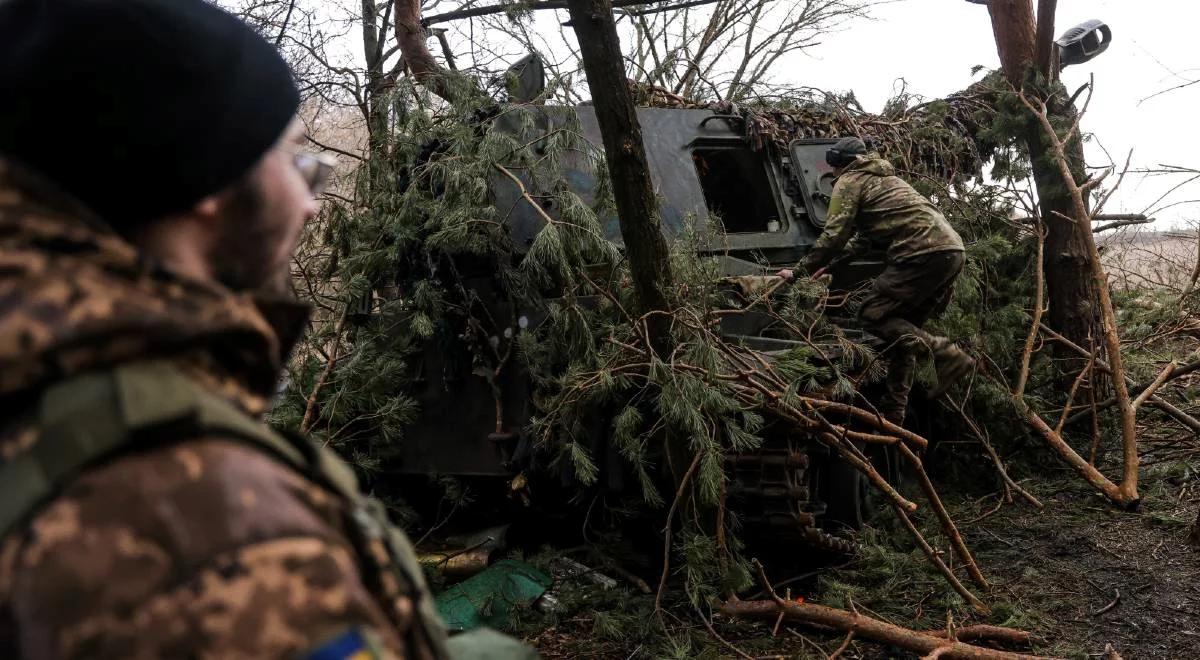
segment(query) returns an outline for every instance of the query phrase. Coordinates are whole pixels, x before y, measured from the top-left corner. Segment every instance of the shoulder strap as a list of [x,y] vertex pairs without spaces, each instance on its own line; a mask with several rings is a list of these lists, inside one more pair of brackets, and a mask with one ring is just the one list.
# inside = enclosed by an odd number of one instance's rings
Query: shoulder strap
[[53,385],[42,394],[38,409],[39,437],[32,447],[0,466],[0,537],[4,536],[86,468],[140,443],[169,436],[174,430],[186,437],[201,433],[218,433],[253,444],[306,474],[318,473],[327,485],[347,497],[357,493],[357,485],[351,469],[309,444],[297,442],[274,432],[228,402],[196,386],[192,380],[168,364],[157,362],[127,364],[110,371],[84,374]]

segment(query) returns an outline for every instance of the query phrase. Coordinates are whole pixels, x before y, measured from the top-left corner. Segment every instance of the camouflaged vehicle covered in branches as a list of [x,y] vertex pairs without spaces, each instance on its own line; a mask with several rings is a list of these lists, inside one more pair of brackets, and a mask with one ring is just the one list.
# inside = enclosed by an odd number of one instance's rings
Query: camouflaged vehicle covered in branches
[[[795,139],[782,148],[774,141],[748,139],[744,116],[705,109],[641,108],[639,114],[654,187],[659,193],[661,226],[669,241],[683,244],[713,267],[711,273],[743,284],[801,262],[823,230],[834,176],[823,155],[835,138]],[[531,423],[539,414],[531,375],[506,359],[504,368],[486,368],[444,342],[421,353],[415,399],[421,411],[406,432],[395,467],[402,473],[506,480],[517,491],[539,475],[574,482],[572,471],[541,456]],[[731,498],[746,514],[746,522],[774,533],[793,532],[803,541],[828,550],[847,551],[849,544],[822,529],[859,526],[866,514],[870,489],[862,475],[800,436],[768,433],[760,450],[726,456]],[[520,169],[497,166],[488,192],[504,219],[516,255],[544,249],[537,240],[548,225],[571,224],[576,202],[596,209],[603,240],[619,249],[622,244],[616,214],[604,204],[606,177],[594,150],[602,139],[591,107],[548,107],[496,119],[500,130],[513,133],[537,155],[552,152],[548,144],[564,133],[578,132],[584,141],[553,164],[555,177],[542,176],[538,166]],[[513,329],[490,340],[496,348],[514,332],[544,323],[548,312],[510,303],[496,272],[459,272],[462,287],[486,308],[486,314]],[[801,341],[770,337],[771,314],[746,313],[726,317],[720,327],[724,337],[771,357],[801,346]],[[608,439],[612,424],[599,409],[585,444],[599,463],[600,487],[617,491],[628,488],[629,471],[621,468],[621,454]],[[881,270],[883,254],[867,254],[834,267],[833,289],[848,290]],[[884,473],[894,473],[889,456],[879,455]],[[544,188],[567,183],[573,196]]]

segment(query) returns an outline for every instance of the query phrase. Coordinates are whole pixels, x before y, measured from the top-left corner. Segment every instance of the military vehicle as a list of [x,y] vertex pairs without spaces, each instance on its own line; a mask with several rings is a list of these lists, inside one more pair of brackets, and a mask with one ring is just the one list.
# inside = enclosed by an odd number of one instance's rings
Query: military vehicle
[[[653,187],[659,195],[662,230],[670,237],[686,232],[709,241],[698,246],[700,252],[720,261],[722,273],[732,276],[768,274],[801,261],[823,229],[833,184],[833,173],[823,156],[835,139],[794,140],[785,150],[751,148],[741,116],[723,115],[708,109],[638,108]],[[423,411],[404,441],[399,469],[410,474],[444,474],[502,480],[538,471],[537,454],[522,431],[535,413],[528,376],[515,369],[507,370],[493,383],[453,366],[446,350],[425,350],[421,370],[426,377],[415,395]],[[743,520],[780,539],[780,533],[793,533],[812,545],[845,551],[850,545],[826,532],[841,527],[858,527],[872,508],[871,491],[866,479],[809,438],[769,433],[760,452],[726,457],[733,503],[740,507]],[[546,199],[539,210],[521,199],[519,188],[499,178],[491,189],[496,208],[513,209],[507,218],[513,244],[518,251],[528,248],[556,208]],[[1070,30],[1057,42],[1063,66],[1086,62],[1106,50],[1112,33],[1101,21],[1090,21]],[[762,335],[769,319],[751,313],[723,319],[722,333],[752,349],[768,353],[791,349],[799,343]],[[535,123],[544,136],[563,126],[571,126],[597,148],[603,143],[592,107],[542,107]],[[506,76],[511,100],[524,103],[541,96],[545,73],[535,55],[516,63]],[[515,318],[523,328],[541,321],[535,312],[507,308],[492,278],[482,274],[463,283],[488,305],[493,318]],[[832,266],[833,288],[847,291],[883,269],[881,254]],[[589,157],[563,159],[560,165],[574,193],[591,204],[597,180]],[[618,461],[599,429],[592,445],[593,456],[609,458],[605,487],[619,491],[623,486]],[[893,484],[903,476],[895,456],[872,446],[875,465]],[[909,425],[921,431],[930,418],[920,410],[921,396],[910,399]],[[622,245],[617,217],[602,218],[606,240]],[[852,332],[853,318],[834,319]],[[525,132],[514,120],[507,130]]]
[[[710,236],[697,249],[717,260],[725,276],[766,274],[800,262],[823,228],[834,177],[824,155],[833,139],[796,140],[783,154],[753,149],[744,136],[740,118],[698,109],[640,108],[638,112],[654,187],[660,195],[662,228],[667,235]],[[506,369],[492,382],[472,372],[469,359],[455,359],[453,347],[432,347],[422,353],[416,398],[422,408],[418,421],[408,428],[396,469],[403,473],[452,475],[503,484],[516,476],[550,473],[522,432],[535,412],[528,375],[515,368]],[[829,533],[832,529],[859,526],[871,507],[868,481],[813,440],[793,435],[768,433],[763,449],[752,454],[727,457],[731,498],[749,527],[766,531],[775,538],[786,532],[809,545],[840,552],[849,551],[849,543]],[[497,209],[512,209],[507,221],[516,250],[526,250],[555,208],[547,198],[538,209],[522,197],[520,187],[500,177],[491,190]],[[542,321],[537,312],[510,308],[490,273],[463,274],[463,284],[484,302],[493,318],[516,320],[519,327],[531,327]],[[748,314],[726,319],[722,333],[752,349],[769,353],[791,349],[800,343],[760,335],[769,318]],[[547,133],[572,120],[589,143],[602,144],[592,107],[547,107],[539,110],[540,131]],[[618,455],[605,445],[604,424],[599,422],[591,450],[603,467],[602,487],[620,492],[625,486]],[[593,202],[596,183],[592,160],[581,156],[560,162],[566,180],[585,202]],[[834,287],[847,287],[878,272],[882,260],[863,259],[834,268]],[[602,217],[605,239],[621,246],[618,220]],[[892,473],[886,455],[876,458]]]

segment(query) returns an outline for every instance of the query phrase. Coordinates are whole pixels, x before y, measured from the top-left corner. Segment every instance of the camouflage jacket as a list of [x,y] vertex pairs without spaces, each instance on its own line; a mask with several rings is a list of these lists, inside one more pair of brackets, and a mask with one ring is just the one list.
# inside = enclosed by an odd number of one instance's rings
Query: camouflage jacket
[[[379,566],[387,562],[386,552],[364,550],[352,541],[347,501],[262,451],[226,437],[199,437],[128,451],[83,472],[0,543],[0,658],[297,658],[348,631],[364,631],[393,657],[434,658],[440,656],[414,618],[414,585],[402,583]],[[46,185],[0,160],[0,464],[40,442],[35,410],[41,390],[69,376],[151,358],[165,361],[249,415],[261,415],[270,399],[290,340],[306,319],[295,304],[266,305],[210,284],[186,280],[157,267]]]
[[838,179],[835,184],[823,232],[814,245],[805,263],[810,272],[827,265],[850,240],[848,250],[852,253],[860,253],[873,246],[886,247],[888,262],[944,251],[964,251],[961,238],[935,206],[896,174],[893,165],[872,153],[857,158]]

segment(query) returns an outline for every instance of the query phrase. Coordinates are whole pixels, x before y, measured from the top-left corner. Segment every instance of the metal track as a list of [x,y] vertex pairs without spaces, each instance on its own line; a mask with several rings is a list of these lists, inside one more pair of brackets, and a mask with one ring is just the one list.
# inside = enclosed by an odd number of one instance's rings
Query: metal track
[[817,501],[812,491],[815,487],[806,443],[791,437],[785,439],[775,438],[766,440],[762,448],[752,453],[734,455],[726,457],[726,469],[731,478],[730,497],[744,524],[765,531],[784,542],[799,542],[814,548],[840,554],[850,554],[856,549],[852,542],[827,533],[818,526],[818,518],[824,511],[824,504]]

